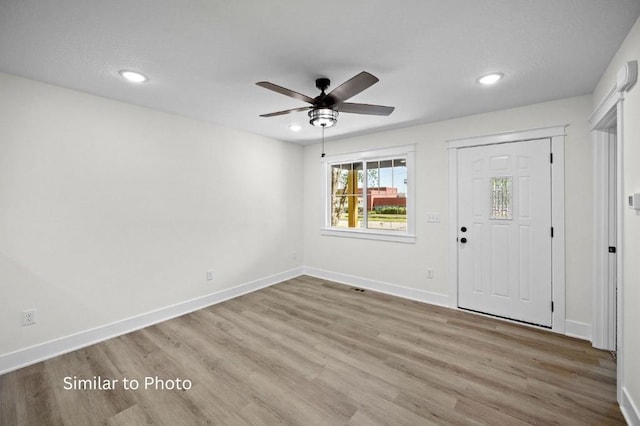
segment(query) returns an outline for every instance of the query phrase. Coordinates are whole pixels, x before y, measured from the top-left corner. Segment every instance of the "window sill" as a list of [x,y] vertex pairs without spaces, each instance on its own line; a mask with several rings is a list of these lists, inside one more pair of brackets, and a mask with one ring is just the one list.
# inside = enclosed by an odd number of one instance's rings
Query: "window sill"
[[321,228],[321,235],[342,237],[351,238],[372,240],[396,242],[404,243],[415,244],[416,239],[415,235],[403,233],[395,233],[395,234],[384,232],[379,232],[367,230],[351,230],[331,228]]

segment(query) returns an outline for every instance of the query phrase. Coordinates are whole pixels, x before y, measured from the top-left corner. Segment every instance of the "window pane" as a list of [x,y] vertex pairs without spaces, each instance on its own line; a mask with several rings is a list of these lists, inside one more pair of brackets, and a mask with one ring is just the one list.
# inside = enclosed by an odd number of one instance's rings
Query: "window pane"
[[512,220],[512,177],[508,176],[509,177],[490,177],[490,198],[491,196],[490,204],[491,206],[490,219],[503,220]]
[[407,173],[406,160],[402,159],[394,160],[393,172],[393,176],[394,186],[398,188],[398,192],[400,197],[406,197],[407,189]]
[[[349,169],[343,168],[344,165],[332,165],[332,193],[336,193],[338,191],[343,191],[346,187],[348,173]],[[345,165],[349,167],[350,165]]]
[[388,168],[392,167],[393,161],[394,160],[382,160],[384,161],[380,161],[380,167],[383,168]]
[[[367,204],[368,213],[367,228],[372,229],[381,229],[395,231],[406,231],[407,227],[406,205],[407,181],[406,159],[400,159],[385,160],[377,162],[377,168],[368,170],[369,177],[367,181],[372,181],[374,174],[377,185],[373,186],[370,185],[367,189]],[[370,162],[366,165],[372,164],[374,162]]]
[[348,228],[360,227],[362,223],[362,218],[358,219],[358,215],[361,215],[363,175],[364,171],[362,162],[356,162],[352,163],[332,165],[331,186],[332,190],[331,201],[331,226],[338,227],[350,227]]
[[380,186],[379,177],[379,161],[371,161],[367,163],[367,188],[376,188]]
[[346,197],[337,196],[332,201],[332,205],[336,206],[332,219],[332,226],[340,228],[361,228],[363,225],[363,200],[362,196]]

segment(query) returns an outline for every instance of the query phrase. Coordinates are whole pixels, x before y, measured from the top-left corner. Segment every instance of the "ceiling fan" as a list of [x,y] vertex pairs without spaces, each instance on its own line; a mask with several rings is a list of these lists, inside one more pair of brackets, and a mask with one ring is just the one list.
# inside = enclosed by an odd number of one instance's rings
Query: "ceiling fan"
[[309,103],[311,105],[260,115],[260,117],[271,117],[289,114],[289,113],[309,110],[310,124],[323,128],[333,126],[337,120],[338,112],[372,115],[387,116],[394,112],[394,107],[356,103],[344,102],[378,82],[378,78],[367,72],[363,71],[328,93],[324,92],[330,87],[330,80],[326,78],[316,78],[316,87],[321,91],[320,95],[313,98],[269,82],[264,81],[255,83],[257,85],[284,95]]

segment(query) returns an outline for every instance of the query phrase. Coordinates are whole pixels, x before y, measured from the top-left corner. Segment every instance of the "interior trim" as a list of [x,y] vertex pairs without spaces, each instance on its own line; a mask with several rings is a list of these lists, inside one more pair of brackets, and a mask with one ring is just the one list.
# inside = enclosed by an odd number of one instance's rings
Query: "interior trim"
[[550,138],[556,136],[565,136],[567,124],[557,126],[546,127],[514,131],[465,138],[451,139],[447,140],[447,149],[453,149],[503,143]]
[[[449,295],[410,288],[352,275],[335,272],[313,267],[299,267],[228,289],[166,307],[140,315],[95,328],[6,354],[0,356],[0,375],[88,346],[201,309],[223,302],[302,275],[306,275],[366,289],[424,303],[451,308]],[[588,340],[590,336],[590,325],[568,320],[566,335]],[[503,319],[508,322],[514,321]]]
[[590,324],[577,321],[567,320],[565,322],[565,335],[568,336],[578,338],[584,340],[591,341],[593,332]]
[[[611,125],[610,118],[605,119],[610,113],[615,106],[621,99],[620,93],[617,90],[617,86],[613,85],[609,90],[605,96],[594,110],[589,118],[589,121],[592,126],[591,130],[598,128],[602,129],[607,128]],[[611,118],[615,119],[615,115]]]
[[[625,356],[624,341],[625,327],[624,302],[625,298],[624,255],[625,242],[624,227],[625,204],[624,159],[624,94],[633,88],[633,84],[620,86],[621,81],[616,81],[616,83],[598,104],[590,118],[594,143],[602,142],[603,138],[598,133],[612,126],[615,119],[616,127],[616,199],[618,210],[616,216],[616,243],[617,247],[616,264],[616,282],[617,286],[615,311],[617,358],[617,399],[621,406],[625,397],[623,390],[626,384],[625,375]],[[613,321],[614,313],[609,309],[607,316],[603,315],[605,307],[601,304],[594,304],[594,328],[599,336],[606,330],[610,328],[612,324],[604,324],[599,320]],[[603,221],[598,215],[604,201],[596,192],[594,199],[594,226],[601,225],[596,221]],[[594,256],[594,263],[600,265],[603,261],[596,252]],[[595,157],[596,173],[600,170],[601,165],[597,163],[601,158]],[[598,281],[594,281],[594,298],[597,294]],[[622,67],[617,74],[623,72]],[[595,180],[603,176],[595,176]],[[598,279],[594,275],[594,280]]]
[[[440,306],[471,313],[471,314],[483,316],[538,329],[543,328],[553,332],[558,333],[555,330],[505,318],[495,316],[473,311],[458,308],[450,306],[450,296],[443,294],[410,288],[352,275],[335,272],[313,267],[303,267],[304,275],[310,276],[335,282],[391,295],[424,303]],[[591,337],[591,325],[581,322],[567,320],[565,332],[561,334],[589,341]]]
[[629,394],[627,389],[624,385],[622,388],[622,398],[620,402],[620,408],[623,415],[625,419],[629,425],[640,425],[640,410],[635,404]]
[[339,283],[358,287],[416,301],[445,307],[449,307],[449,295],[410,288],[361,277],[330,271],[312,267],[304,267],[304,274],[317,278],[333,281]]
[[325,227],[320,230],[322,235],[362,239],[385,241],[405,243],[414,244],[416,241],[416,236],[412,234],[399,233],[395,234],[388,230],[387,233],[378,232],[361,229],[352,229],[330,228]]

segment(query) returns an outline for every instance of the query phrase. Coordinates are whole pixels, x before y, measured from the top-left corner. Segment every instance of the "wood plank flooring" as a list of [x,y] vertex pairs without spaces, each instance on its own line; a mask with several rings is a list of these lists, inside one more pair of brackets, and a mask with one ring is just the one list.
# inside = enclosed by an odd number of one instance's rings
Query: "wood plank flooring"
[[[251,294],[0,376],[0,425],[133,425],[146,424],[169,425],[204,424],[236,425],[279,424],[316,425],[422,425],[435,424],[546,425],[625,424],[615,400],[616,365],[609,353],[593,349],[588,342],[468,313],[423,304],[368,291],[358,292],[346,286],[308,277],[300,277]],[[81,379],[119,379],[115,390],[65,390],[65,376]],[[192,381],[189,390],[155,389],[155,383],[145,390],[144,377]],[[124,390],[122,380],[139,380],[140,388]]]

